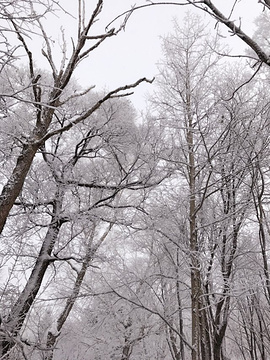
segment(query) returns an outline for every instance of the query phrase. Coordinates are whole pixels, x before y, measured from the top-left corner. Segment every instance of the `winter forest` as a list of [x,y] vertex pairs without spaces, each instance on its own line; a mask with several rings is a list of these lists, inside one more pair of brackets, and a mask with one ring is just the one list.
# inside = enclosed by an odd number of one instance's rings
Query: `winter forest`
[[[219,1],[209,0],[144,1],[125,10],[100,27],[108,0],[73,0],[75,12],[71,13],[64,0],[0,0],[0,270],[0,360],[270,360],[270,118],[269,66],[270,0],[255,1],[260,10],[251,33],[245,31],[233,13],[241,1],[235,0],[224,11]],[[91,56],[126,31],[133,14],[158,7],[172,6],[182,15],[182,21],[172,20],[170,33],[160,39],[163,56],[158,60],[158,73],[155,78],[143,77],[114,88],[107,84],[107,89],[99,90],[91,82],[87,88],[79,83],[75,74],[83,64],[91,64]],[[144,111],[139,113],[129,97],[143,84],[152,89]],[[231,52],[230,44],[236,37],[242,45],[238,52]],[[52,23],[60,29],[57,33],[52,28]]]

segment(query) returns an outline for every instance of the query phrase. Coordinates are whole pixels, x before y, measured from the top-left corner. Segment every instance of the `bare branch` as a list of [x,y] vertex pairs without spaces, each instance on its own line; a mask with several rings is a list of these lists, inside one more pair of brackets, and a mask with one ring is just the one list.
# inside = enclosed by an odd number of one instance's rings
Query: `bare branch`
[[232,32],[233,34],[237,36],[243,41],[253,50],[254,50],[258,57],[261,61],[269,66],[270,66],[270,58],[257,43],[242,30],[241,27],[235,25],[234,21],[229,20],[212,2],[211,0],[204,0],[203,3],[209,8],[201,7],[200,8],[208,13],[220,22],[227,26]]
[[39,142],[42,143],[53,136],[54,136],[60,133],[68,130],[73,126],[81,122],[86,119],[95,111],[105,102],[109,99],[114,97],[118,97],[127,96],[133,93],[120,94],[123,92],[129,89],[137,87],[140,83],[144,82],[151,83],[155,80],[154,79],[150,80],[146,78],[142,78],[135,82],[135,83],[123,86],[111,91],[108,93],[87,111],[82,115],[77,118],[73,121],[68,124],[69,125],[64,126],[60,129],[55,130],[47,133]]

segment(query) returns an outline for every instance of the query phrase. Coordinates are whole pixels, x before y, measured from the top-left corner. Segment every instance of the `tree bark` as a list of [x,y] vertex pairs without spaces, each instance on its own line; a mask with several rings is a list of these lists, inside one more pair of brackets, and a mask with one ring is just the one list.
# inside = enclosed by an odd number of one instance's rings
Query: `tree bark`
[[0,197],[0,235],[4,227],[7,219],[7,218],[12,207],[16,199],[20,193],[22,189],[25,179],[33,161],[35,155],[40,146],[39,142],[34,142],[32,143],[28,143],[24,145],[20,155],[19,156],[15,167],[10,178],[8,180],[6,184],[3,188]]
[[3,329],[9,335],[5,336],[2,336],[1,351],[0,356],[5,356],[14,345],[12,338],[17,336],[32,305],[40,288],[47,269],[51,262],[51,255],[53,248],[61,227],[62,223],[58,216],[60,203],[55,202],[54,209],[54,215],[49,226],[44,240],[33,269],[29,278],[23,290],[12,308],[6,321],[5,321]]

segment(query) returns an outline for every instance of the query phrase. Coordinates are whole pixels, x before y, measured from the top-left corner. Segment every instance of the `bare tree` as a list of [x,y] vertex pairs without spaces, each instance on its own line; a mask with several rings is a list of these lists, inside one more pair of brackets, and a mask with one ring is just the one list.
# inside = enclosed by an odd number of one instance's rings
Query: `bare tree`
[[[0,231],[2,231],[10,211],[23,186],[24,182],[36,153],[44,144],[50,138],[61,132],[67,131],[77,124],[85,120],[107,100],[113,97],[124,96],[130,93],[128,91],[147,79],[141,79],[132,84],[123,86],[109,92],[99,99],[89,107],[83,109],[63,127],[56,127],[52,125],[57,117],[57,112],[60,107],[69,102],[71,98],[80,96],[87,92],[86,90],[81,94],[66,95],[66,89],[75,70],[80,62],[86,58],[99,46],[107,39],[118,34],[125,27],[125,20],[118,29],[113,28],[97,35],[91,35],[92,28],[101,13],[103,6],[103,1],[99,0],[96,4],[89,18],[86,19],[85,7],[79,5],[82,3],[78,1],[78,11],[77,36],[77,41],[73,40],[71,54],[68,58],[65,41],[62,45],[62,59],[60,67],[57,68],[56,61],[53,57],[52,45],[52,41],[43,26],[39,14],[32,20],[35,26],[32,32],[39,31],[39,35],[44,42],[45,46],[42,50],[42,54],[47,60],[50,67],[50,84],[43,83],[42,76],[35,65],[35,61],[31,47],[28,43],[29,39],[20,26],[20,20],[11,14],[7,16],[7,21],[18,39],[18,45],[23,49],[28,61],[27,68],[27,73],[28,77],[27,82],[23,84],[14,92],[12,88],[8,94],[2,94],[3,101],[10,97],[20,102],[28,103],[32,118],[31,126],[25,138],[21,142],[20,150],[15,164],[4,185],[0,197],[1,214],[0,215]],[[29,6],[33,13],[38,13],[35,9],[35,2],[30,1]],[[51,7],[54,3],[53,1],[47,5]],[[27,24],[30,28],[32,23],[28,22]]]
[[[120,199],[126,189],[131,192],[142,189],[162,180],[154,170],[155,165],[148,166],[143,145],[139,140],[131,107],[125,104],[121,98],[119,104],[112,103],[95,117],[95,112],[101,108],[108,100],[112,101],[130,94],[135,87],[147,79],[140,79],[132,84],[126,85],[102,94],[93,93],[93,87],[83,90],[73,82],[72,77],[77,66],[106,40],[118,34],[125,27],[126,19],[117,29],[113,28],[94,35],[94,25],[102,13],[103,1],[97,1],[91,12],[78,0],[77,25],[70,50],[64,36],[61,46],[62,58],[58,67],[53,48],[54,40],[46,26],[45,16],[54,16],[56,10],[71,17],[54,1],[43,2],[34,1],[16,2],[9,4],[1,4],[1,14],[7,26],[0,29],[2,36],[6,39],[1,71],[1,139],[9,146],[0,153],[5,165],[1,176],[2,191],[0,197],[0,225],[2,240],[2,251],[7,264],[13,264],[13,269],[4,285],[2,299],[6,296],[17,276],[16,265],[20,263],[27,277],[20,276],[21,283],[17,288],[9,307],[3,308],[3,320],[1,326],[1,357],[11,356],[15,345],[22,348],[21,335],[45,276],[50,276],[50,265],[72,261],[82,265],[66,308],[58,323],[59,333],[70,312],[92,256],[93,248],[86,253],[85,258],[73,256],[68,236],[79,244],[83,237],[79,229],[92,211],[101,222],[111,224],[115,219],[115,209],[127,206],[127,203],[120,204]],[[49,66],[49,72],[38,69],[35,60],[36,40],[45,42],[41,51]],[[85,169],[88,160],[93,165],[88,177],[83,175],[85,170],[77,171],[80,166]],[[53,332],[47,343],[52,353],[56,341]],[[8,238],[17,239],[13,251],[8,250]],[[128,132],[128,126],[124,124],[126,116],[131,119],[130,125],[135,133]],[[27,58],[26,65],[19,64],[22,50]],[[122,112],[122,117],[116,119],[119,107],[128,109]],[[102,210],[106,205],[109,210],[106,216],[101,216]],[[69,214],[65,213],[69,201],[73,202]],[[123,143],[124,136],[129,143],[129,151]],[[68,196],[75,189],[76,196],[72,199]],[[103,170],[103,179],[98,178]],[[98,122],[103,115],[103,122]],[[31,259],[30,263],[23,259]],[[115,125],[110,127],[112,121]]]
[[156,96],[156,103],[159,110],[159,116],[164,122],[164,126],[170,136],[169,129],[175,128],[175,138],[168,161],[174,163],[178,172],[184,176],[178,182],[187,184],[188,192],[187,218],[189,222],[188,231],[189,243],[186,251],[190,257],[190,268],[191,310],[192,326],[191,331],[192,359],[196,360],[201,358],[210,359],[211,355],[211,347],[209,341],[209,333],[207,316],[205,312],[206,306],[203,295],[200,253],[203,246],[199,239],[198,228],[198,213],[202,206],[208,190],[208,185],[212,175],[211,169],[208,174],[203,171],[206,164],[202,163],[203,157],[201,150],[208,125],[205,119],[210,117],[210,110],[213,103],[207,97],[206,88],[210,89],[210,78],[218,59],[207,46],[204,27],[200,25],[197,18],[190,15],[185,18],[184,26],[182,29],[175,23],[175,35],[168,36],[164,41],[165,57],[165,63],[160,75],[160,91]]
[[[38,292],[48,294],[55,291],[52,281],[55,277],[53,269],[57,269],[58,277],[62,279],[63,274],[72,271],[75,275],[74,279],[70,279],[70,291],[64,295],[68,301],[55,322],[56,332],[51,331],[46,344],[40,347],[47,348],[47,357],[52,358],[58,336],[68,317],[78,296],[86,273],[103,241],[105,228],[111,228],[113,224],[131,225],[131,212],[142,211],[142,204],[147,195],[147,188],[156,185],[166,177],[166,172],[157,169],[157,163],[151,155],[147,133],[142,133],[135,123],[135,112],[130,103],[124,99],[112,99],[100,107],[91,117],[91,127],[83,121],[73,128],[73,132],[59,132],[40,149],[39,155],[34,160],[19,198],[14,205],[16,210],[7,225],[6,231],[9,239],[14,238],[16,246],[12,258],[16,265],[27,266],[29,275],[24,281],[19,294],[10,309],[5,310],[6,315],[3,324],[3,334],[10,334],[4,345],[3,354],[10,352],[14,345],[14,338],[19,338],[25,329],[24,324],[32,319],[29,313],[35,303]],[[59,113],[56,126],[65,126],[76,111],[80,99],[75,97],[73,107],[63,107],[63,113]],[[51,281],[42,287],[43,279],[52,276]],[[24,262],[24,258],[31,259],[31,267]],[[95,101],[96,94],[93,99],[89,98],[89,102]],[[19,260],[14,260],[15,253]]]
[[[192,353],[192,359],[222,359],[227,353],[223,345],[230,319],[231,304],[234,291],[234,279],[238,277],[235,269],[242,252],[249,251],[241,247],[243,233],[253,210],[252,200],[258,177],[257,165],[259,153],[265,160],[268,137],[264,135],[264,114],[268,113],[268,100],[263,93],[263,85],[259,78],[253,81],[244,66],[228,67],[222,61],[222,69],[218,64],[213,52],[214,47],[209,37],[204,37],[204,29],[198,32],[199,21],[192,22],[192,15],[186,22],[187,28],[176,27],[176,35],[169,36],[164,40],[165,59],[159,80],[159,90],[155,95],[153,102],[157,113],[156,122],[162,127],[167,147],[161,156],[175,171],[171,185],[173,190],[163,189],[163,196],[171,192],[175,195],[165,199],[170,203],[168,214],[173,211],[185,214],[187,225],[179,224],[179,239],[186,237],[189,241],[183,244],[178,241],[172,232],[173,220],[166,219],[171,226],[166,226],[163,221],[155,221],[155,228],[181,251],[190,256],[190,277]],[[153,217],[157,216],[156,211],[150,212]],[[262,247],[265,248],[265,239],[262,238]],[[267,260],[265,268],[265,274],[268,274]],[[182,194],[177,193],[177,180],[179,189]],[[261,217],[257,223],[263,223]],[[242,89],[241,84],[247,84]]]

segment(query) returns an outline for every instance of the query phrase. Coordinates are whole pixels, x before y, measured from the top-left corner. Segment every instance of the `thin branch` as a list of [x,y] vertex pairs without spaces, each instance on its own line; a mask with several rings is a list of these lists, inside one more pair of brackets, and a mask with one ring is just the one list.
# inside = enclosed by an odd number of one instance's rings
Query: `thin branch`
[[243,83],[236,88],[233,92],[230,98],[226,99],[225,100],[225,101],[229,101],[233,99],[235,94],[243,87],[252,81],[255,77],[259,71],[263,63],[261,61],[257,69],[248,80]]
[[106,29],[110,27],[114,22],[121,18],[125,16],[125,19],[127,19],[131,16],[133,12],[137,10],[142,9],[149,7],[160,5],[174,5],[179,6],[179,5],[183,6],[185,5],[189,5],[189,3],[170,2],[161,2],[157,3],[151,2],[150,4],[146,4],[137,6],[132,6],[132,8],[120,14],[111,21],[106,27]]
[[133,88],[137,87],[140,83],[144,82],[151,83],[155,80],[154,79],[150,80],[146,78],[142,78],[135,82],[135,83],[123,86],[111,91],[108,93],[101,99],[97,102],[87,111],[82,115],[77,118],[76,119],[60,129],[55,130],[47,133],[40,141],[38,142],[43,143],[50,138],[62,132],[69,130],[70,128],[86,119],[94,112],[105,102],[109,99],[115,97],[121,97],[130,95],[131,93],[119,94],[119,92],[123,92],[132,88]]
[[[269,66],[270,66],[270,58],[263,50],[258,44],[256,41],[255,41],[244,32],[242,31],[241,27],[235,25],[234,21],[229,20],[212,2],[211,0],[204,0],[203,2],[208,8],[203,7],[199,6],[200,9],[206,12],[225,25],[231,30],[233,34],[237,36],[248,45],[251,49],[255,51],[261,61]],[[195,4],[190,2],[190,3],[194,5]]]

